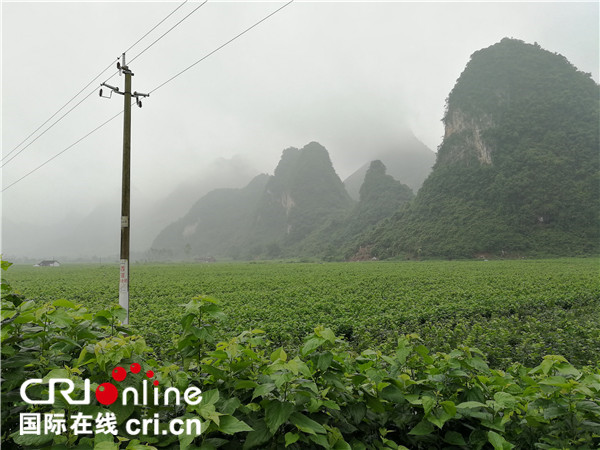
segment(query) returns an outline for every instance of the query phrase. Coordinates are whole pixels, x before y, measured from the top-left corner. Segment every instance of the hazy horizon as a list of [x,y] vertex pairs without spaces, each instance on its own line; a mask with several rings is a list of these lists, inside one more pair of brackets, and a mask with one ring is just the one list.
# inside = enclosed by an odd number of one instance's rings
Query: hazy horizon
[[[352,3],[340,2],[318,3],[297,1],[144,99],[143,109],[133,107],[132,140],[132,197],[140,200],[132,209],[157,205],[191,180],[210,177],[211,167],[219,160],[244,161],[236,179],[240,185],[251,172],[272,173],[283,149],[317,141],[327,148],[339,177],[344,179],[379,153],[398,147],[405,127],[434,152],[443,137],[444,101],[473,53],[508,37],[539,43],[544,49],[564,55],[572,64],[598,81],[598,3],[561,2],[485,3]],[[3,156],[7,154],[113,60],[173,10],[180,3],[106,2],[40,3],[6,2],[2,3],[2,64]],[[70,245],[67,237],[59,237],[52,226],[93,216],[104,205],[120,204],[122,115],[2,194],[2,252],[16,255],[27,246],[5,234],[6,222],[46,228],[43,257],[55,247],[57,256]],[[278,2],[246,3],[209,2],[131,63],[134,91],[150,91],[282,5]],[[95,90],[81,105],[2,169],[3,188],[69,146],[122,109],[122,97],[100,98],[96,90],[116,70],[111,68],[73,103]],[[189,2],[127,54],[129,61],[201,3]],[[114,219],[103,217],[102,230],[118,241],[118,209]],[[114,75],[108,84],[122,86],[124,78]],[[73,242],[74,255],[85,244]],[[71,105],[46,125],[54,123]]]

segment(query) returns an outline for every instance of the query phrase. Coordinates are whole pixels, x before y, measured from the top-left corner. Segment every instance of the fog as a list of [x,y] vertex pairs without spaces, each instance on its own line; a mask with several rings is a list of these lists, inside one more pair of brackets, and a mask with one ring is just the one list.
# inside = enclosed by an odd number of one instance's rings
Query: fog
[[[142,253],[150,245],[154,231],[183,215],[192,203],[213,187],[241,187],[259,172],[272,173],[283,149],[317,140],[329,150],[335,169],[343,180],[377,154],[399,146],[406,129],[435,152],[442,139],[445,100],[473,52],[511,36],[564,55],[574,65],[598,81],[599,53],[598,3],[486,3],[406,3],[295,2],[162,87],[158,86],[284,4],[277,2],[212,2],[204,5],[130,64],[133,76],[133,90],[152,93],[132,115],[132,250]],[[2,171],[2,252],[7,256],[32,258],[110,256],[118,253],[123,119],[121,115],[13,186],[17,180],[65,149],[123,109],[123,97],[101,98],[94,92],[61,121],[25,149],[20,143],[131,45],[181,3],[110,2],[50,3],[2,2],[2,152],[4,156]],[[189,1],[127,54],[128,62],[201,3]],[[116,71],[109,69],[40,131],[45,129]],[[123,78],[115,74],[107,83],[123,88]]]

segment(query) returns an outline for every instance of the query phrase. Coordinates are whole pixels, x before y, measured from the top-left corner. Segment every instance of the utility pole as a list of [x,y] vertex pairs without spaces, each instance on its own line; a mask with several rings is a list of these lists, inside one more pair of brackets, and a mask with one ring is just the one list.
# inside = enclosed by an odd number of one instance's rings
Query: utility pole
[[147,97],[150,95],[131,91],[132,82],[131,77],[134,75],[126,64],[125,53],[122,54],[122,63],[116,63],[120,73],[125,76],[125,88],[124,92],[120,92],[118,87],[114,87],[104,83],[101,85],[110,88],[110,95],[104,96],[101,88],[99,96],[110,98],[113,92],[124,96],[123,152],[122,177],[121,222],[120,261],[119,305],[127,311],[127,315],[124,321],[124,325],[129,323],[129,272],[130,234],[131,223],[130,218],[130,181],[131,149],[131,98],[135,97],[137,106],[142,107],[140,97]]
[[128,312],[124,323],[129,324],[129,260],[130,238],[130,164],[131,142],[131,79],[133,74],[126,65],[125,56],[123,53],[122,65],[121,70],[125,77],[124,108],[123,143],[122,180],[121,221],[120,270],[119,295],[119,304]]

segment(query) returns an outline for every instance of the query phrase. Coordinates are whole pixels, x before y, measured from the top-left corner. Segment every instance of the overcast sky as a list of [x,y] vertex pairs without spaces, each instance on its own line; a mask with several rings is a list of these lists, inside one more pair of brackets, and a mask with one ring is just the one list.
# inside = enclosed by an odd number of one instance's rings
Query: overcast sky
[[[514,2],[510,3],[304,2],[297,0],[245,35],[151,94],[141,109],[133,108],[132,139],[132,188],[150,198],[166,197],[182,180],[202,175],[202,169],[215,158],[241,156],[260,171],[272,173],[284,148],[318,141],[329,150],[336,170],[343,179],[362,165],[378,147],[393,145],[404,125],[434,151],[441,142],[444,101],[474,51],[490,46],[505,37],[514,37],[559,53],[598,81],[599,2],[577,3]],[[2,154],[7,154],[69,99],[182,2],[65,2],[2,2]],[[122,115],[2,194],[3,216],[17,222],[53,223],[74,214],[84,215],[109,198],[121,198]],[[284,4],[277,2],[208,2],[131,64],[134,91],[148,92]],[[116,70],[111,68],[76,100],[96,91],[71,113],[1,170],[4,188],[59,152],[123,109],[123,97],[99,98],[98,86]],[[200,3],[195,0],[189,1],[127,55],[129,61]],[[108,84],[123,87],[124,77],[112,76]]]

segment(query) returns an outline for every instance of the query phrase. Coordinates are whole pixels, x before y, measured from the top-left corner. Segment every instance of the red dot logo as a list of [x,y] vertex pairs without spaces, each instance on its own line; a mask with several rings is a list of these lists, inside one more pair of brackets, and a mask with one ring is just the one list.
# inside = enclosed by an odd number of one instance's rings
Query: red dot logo
[[[150,378],[154,377],[155,373],[151,370],[149,370],[146,372],[146,376],[149,378]],[[159,385],[159,381],[158,380],[154,380],[153,383],[154,386],[158,386]]]
[[117,368],[113,369],[112,374],[113,379],[117,381],[118,382],[124,381],[127,375],[127,374],[126,370],[122,367],[115,367]]
[[111,383],[104,383],[99,385],[95,392],[96,397],[99,402],[104,405],[111,405],[117,400],[118,396],[118,391],[116,387]]
[[[118,399],[118,388],[110,382],[99,385],[95,392],[96,397],[99,402],[104,405],[111,405]],[[126,378],[128,373],[125,368],[118,366],[112,370],[111,375],[114,380],[118,382],[123,382]],[[129,367],[129,371],[134,374],[137,374],[141,372],[141,365],[138,363],[132,363]],[[144,374],[149,378],[153,378],[155,375],[154,371],[149,370]],[[153,380],[153,386],[159,386],[159,380]]]

